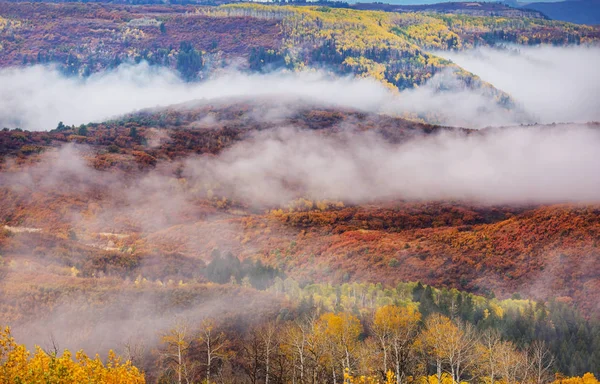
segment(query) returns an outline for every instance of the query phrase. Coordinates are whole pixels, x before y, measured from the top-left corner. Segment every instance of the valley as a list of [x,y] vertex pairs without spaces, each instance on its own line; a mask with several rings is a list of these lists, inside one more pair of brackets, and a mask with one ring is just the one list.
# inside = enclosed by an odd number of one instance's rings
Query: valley
[[553,20],[540,11],[497,3],[451,3],[420,5],[321,3],[138,4],[94,2],[16,2],[0,2],[0,383],[301,383],[387,384],[414,383],[595,384],[600,374],[600,165],[600,109],[597,101],[600,27]]

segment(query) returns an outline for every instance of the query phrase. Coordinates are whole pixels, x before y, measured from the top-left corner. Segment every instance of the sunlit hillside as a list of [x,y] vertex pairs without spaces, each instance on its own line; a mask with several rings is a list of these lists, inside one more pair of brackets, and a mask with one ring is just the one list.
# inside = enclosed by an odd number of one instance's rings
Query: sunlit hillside
[[515,5],[470,2],[411,6],[379,3],[207,3],[118,0],[114,2],[0,2],[0,383],[410,384],[597,384],[600,376],[600,120],[599,27],[555,21],[543,13]]

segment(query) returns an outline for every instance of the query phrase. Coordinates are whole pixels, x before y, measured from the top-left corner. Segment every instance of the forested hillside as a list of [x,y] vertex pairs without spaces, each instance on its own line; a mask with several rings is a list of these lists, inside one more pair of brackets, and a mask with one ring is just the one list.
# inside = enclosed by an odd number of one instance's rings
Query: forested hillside
[[122,2],[0,2],[0,383],[65,383],[464,384],[597,384],[600,373],[600,163],[600,107],[597,100],[600,27],[552,21],[539,12],[495,3],[453,3],[424,6],[330,3],[221,4],[127,4]]
[[480,45],[515,43],[530,45],[543,44],[584,44],[598,40],[599,28],[534,18],[364,11],[343,8],[274,6],[243,4],[209,7],[147,5],[134,8],[114,5],[92,4],[0,3],[0,66],[56,63],[68,74],[85,76],[127,62],[146,61],[153,65],[175,68],[186,80],[198,80],[204,78],[220,68],[237,65],[240,59],[247,70],[263,72],[278,69],[326,68],[338,73],[373,77],[392,87],[403,89],[420,85],[444,68],[458,69],[459,78],[469,87],[490,87],[464,71],[428,51],[462,49]]
[[[255,140],[257,134],[290,125],[328,140],[345,140],[350,132],[340,128],[352,124],[356,135],[373,135],[396,145],[447,132],[479,136],[491,133],[438,127],[390,117],[340,109],[305,106],[273,120],[257,114],[262,102],[190,106],[145,111],[103,123],[70,127],[61,123],[50,132],[0,131],[2,154],[0,263],[2,323],[14,324],[17,340],[45,345],[44,322],[52,322],[61,348],[81,348],[104,356],[111,348],[141,369],[150,382],[177,382],[178,375],[193,380],[236,382],[328,382],[365,382],[450,381],[503,380],[507,382],[550,382],[556,372],[571,376],[592,372],[598,376],[600,338],[597,261],[600,225],[598,205],[493,205],[464,202],[373,201],[367,204],[300,197],[280,203],[252,203],[244,196],[229,193],[227,185],[197,177],[194,162],[219,156],[239,143]],[[453,347],[465,353],[458,364],[450,350],[438,349],[436,331],[452,336]],[[127,364],[118,372],[137,377]],[[45,360],[39,349],[30,364]],[[71,364],[69,354],[60,364]]]

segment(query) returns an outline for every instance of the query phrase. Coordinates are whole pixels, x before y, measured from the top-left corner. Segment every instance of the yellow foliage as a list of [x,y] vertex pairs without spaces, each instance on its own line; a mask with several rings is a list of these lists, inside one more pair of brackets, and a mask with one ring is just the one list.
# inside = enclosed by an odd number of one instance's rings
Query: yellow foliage
[[21,22],[16,20],[0,17],[0,31],[4,31],[6,29],[15,29],[21,27]]
[[442,373],[441,379],[441,383],[437,381],[439,380],[438,379],[436,375],[426,376],[422,376],[420,377],[416,380],[417,384],[454,384],[454,382],[450,374],[446,373]]
[[[393,65],[399,59],[387,60],[385,52],[403,52],[416,67],[433,66],[454,66],[443,59],[430,59],[431,55],[423,52],[406,36],[396,32],[404,16],[393,13],[377,11],[361,11],[339,8],[316,7],[270,6],[254,4],[233,4],[220,7],[219,12],[211,11],[212,15],[234,15],[281,19],[282,36],[284,37],[282,51],[287,51],[285,59],[288,66],[298,69],[304,66],[302,55],[297,55],[302,47],[312,49],[331,43],[336,53],[342,57],[345,68],[356,75],[375,78],[391,89],[398,89],[386,79],[387,72],[394,67],[393,71],[400,71]],[[446,31],[447,40],[456,35]],[[419,21],[425,20],[421,17]]]
[[129,384],[145,383],[144,375],[128,361],[123,362],[113,351],[109,351],[106,365],[97,357],[91,359],[81,351],[77,352],[74,359],[69,351],[65,350],[61,356],[50,355],[37,346],[33,355],[28,351],[24,345],[17,344],[10,332],[10,327],[0,331],[0,383],[52,383],[71,384],[84,383]]
[[350,384],[396,384],[395,374],[391,371],[388,371],[386,375],[386,381],[381,381],[379,377],[375,376],[360,376],[354,377],[346,370],[344,374],[345,383]]
[[557,376],[556,380],[551,384],[600,384],[600,382],[595,378],[594,374],[588,372],[581,377],[563,377]]
[[377,329],[388,329],[401,332],[405,330],[416,329],[421,319],[421,313],[413,306],[401,307],[393,305],[386,305],[377,309],[374,316],[374,327]]
[[504,316],[504,310],[498,305],[494,302],[492,301],[489,306],[492,311],[493,314],[498,318],[503,318]]
[[459,49],[462,45],[459,36],[448,28],[448,25],[441,20],[431,17],[427,17],[428,23],[422,23],[409,26],[405,32],[408,36],[425,46],[438,49]]
[[131,39],[138,40],[145,38],[146,36],[143,30],[136,28],[125,27],[122,31],[122,35],[121,39],[124,41]]

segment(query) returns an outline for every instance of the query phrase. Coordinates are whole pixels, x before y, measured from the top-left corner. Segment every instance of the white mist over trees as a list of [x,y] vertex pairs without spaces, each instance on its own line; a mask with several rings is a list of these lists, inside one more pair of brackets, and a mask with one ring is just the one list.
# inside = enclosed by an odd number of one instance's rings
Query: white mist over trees
[[66,77],[53,67],[38,66],[0,70],[0,126],[33,130],[49,130],[55,128],[58,121],[77,125],[90,122],[98,122],[139,109],[163,106],[192,101],[231,98],[251,98],[276,95],[306,98],[316,103],[355,108],[364,111],[412,116],[447,125],[479,128],[488,126],[507,125],[536,122],[584,122],[600,119],[597,92],[600,82],[596,67],[600,60],[600,49],[585,47],[545,47],[541,48],[521,48],[519,53],[509,50],[484,49],[466,53],[443,53],[501,90],[509,93],[518,103],[512,110],[507,110],[485,91],[466,88],[448,71],[437,74],[423,87],[398,93],[391,91],[373,79],[344,77],[340,78],[324,72],[280,72],[265,74],[247,74],[232,70],[200,83],[186,83],[173,72],[164,68],[152,67],[144,63],[135,65],[123,64],[113,71],[95,74],[85,79]]

